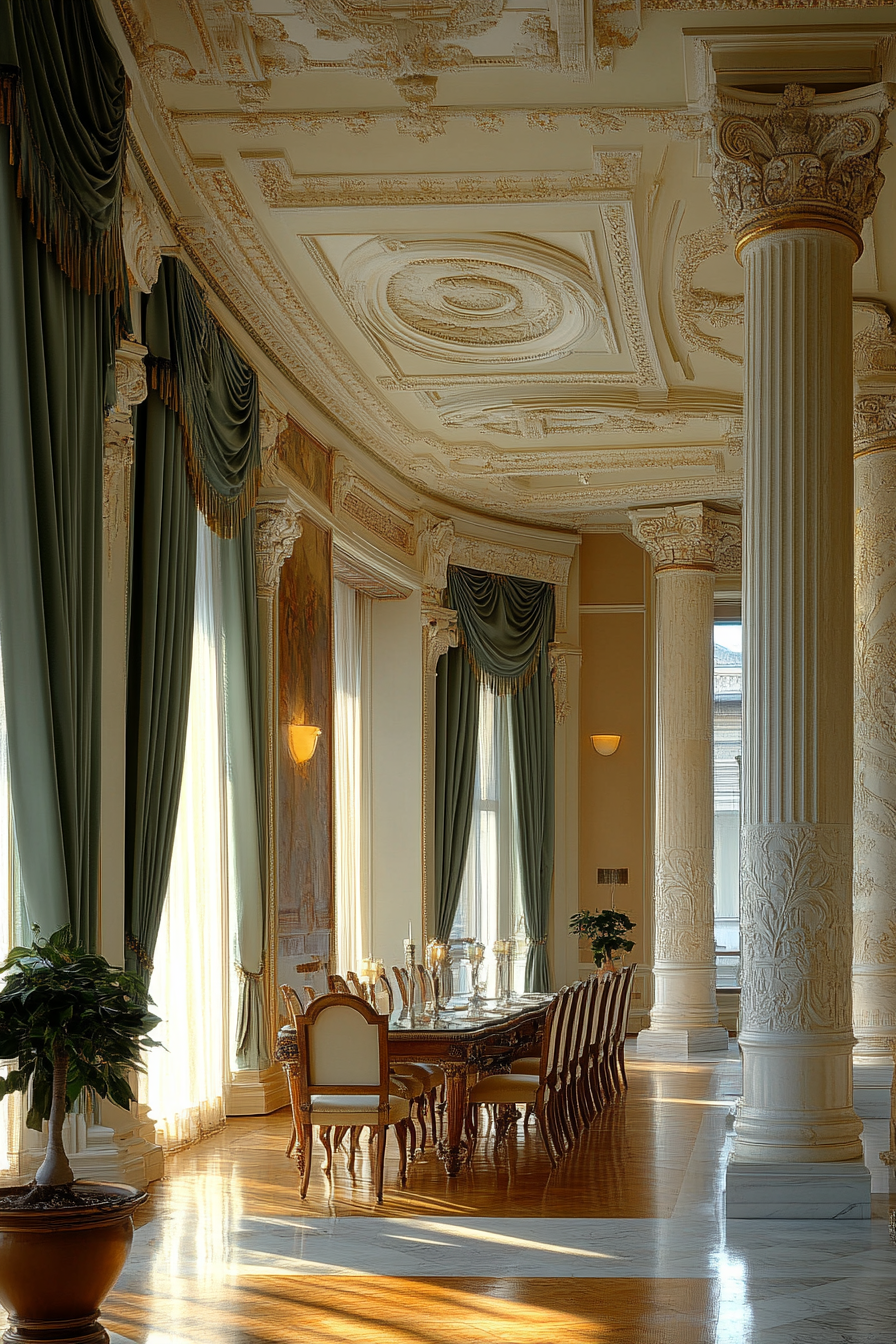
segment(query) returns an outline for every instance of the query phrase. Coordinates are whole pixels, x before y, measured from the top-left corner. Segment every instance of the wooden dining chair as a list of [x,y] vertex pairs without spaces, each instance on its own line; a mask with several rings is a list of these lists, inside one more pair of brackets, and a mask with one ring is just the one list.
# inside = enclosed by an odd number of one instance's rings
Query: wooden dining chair
[[638,966],[634,963],[623,968],[621,975],[625,978],[619,994],[620,1001],[613,1043],[613,1066],[619,1091],[628,1086],[624,1054],[624,1049],[634,985],[634,976]]
[[303,991],[307,1004],[313,1002],[316,996],[316,990],[311,985],[305,985],[303,987]]
[[[286,1008],[287,1017],[296,1030],[296,1020],[303,1015],[304,1010],[299,996],[293,987],[286,984],[278,986]],[[299,1132],[297,1117],[297,1097],[293,1098],[293,1090],[290,1086],[290,1105],[292,1121],[291,1132],[284,1155],[289,1159],[295,1150]]]
[[480,1079],[468,1092],[467,1134],[470,1156],[478,1139],[479,1109],[483,1104],[494,1107],[494,1130],[496,1147],[503,1142],[517,1114],[517,1106],[530,1107],[535,1116],[540,1135],[552,1167],[557,1167],[557,1158],[550,1113],[553,1102],[550,1080],[557,1049],[558,1014],[562,1011],[565,991],[561,991],[548,1008],[544,1026],[538,1072],[531,1075],[517,1073],[495,1074]]
[[619,1076],[615,1055],[615,1045],[624,981],[622,972],[617,971],[606,976],[609,982],[607,1024],[601,1051],[600,1075],[605,1097],[609,1099],[618,1095],[620,1088]]
[[406,1182],[408,1098],[391,1091],[388,1052],[388,1020],[355,995],[327,995],[316,999],[296,1022],[299,1038],[298,1109],[306,1155],[300,1192],[303,1200],[308,1191],[314,1126],[357,1128],[368,1124],[376,1131],[375,1186],[377,1203],[383,1201],[383,1176],[386,1138],[389,1127],[395,1127],[400,1157],[399,1178],[402,1184]]
[[333,973],[328,973],[327,978],[328,988],[329,994],[351,994],[354,992],[345,978],[339,974]]
[[[437,1065],[426,1061],[392,1061],[390,1067],[399,1078],[414,1077],[421,1083],[425,1100],[423,1105],[417,1110],[423,1131],[422,1147],[425,1151],[426,1137],[426,1117],[428,1112],[433,1145],[437,1145],[439,1138],[439,1128],[443,1117],[445,1080],[444,1071]],[[395,998],[391,983],[385,972],[380,972],[377,978],[375,988],[381,990],[388,999],[390,1016],[394,1009]],[[405,1007],[407,1003],[406,978],[404,987],[399,980],[399,986]],[[397,979],[398,968],[393,967]]]

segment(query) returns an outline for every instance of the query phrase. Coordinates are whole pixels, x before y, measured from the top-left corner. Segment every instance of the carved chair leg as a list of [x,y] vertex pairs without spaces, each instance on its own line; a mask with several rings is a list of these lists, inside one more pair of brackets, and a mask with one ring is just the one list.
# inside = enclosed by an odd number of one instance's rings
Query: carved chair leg
[[437,1089],[433,1088],[428,1094],[428,1103],[430,1118],[433,1148],[437,1147],[438,1141],[437,1106]]
[[356,1155],[358,1150],[360,1131],[360,1126],[352,1126],[349,1132],[349,1145],[347,1169],[350,1174],[354,1174],[354,1168]]
[[547,1153],[552,1168],[557,1168],[557,1159],[555,1155],[553,1146],[550,1137],[546,1118],[543,1107],[535,1111],[537,1124],[543,1145]]
[[386,1136],[387,1130],[386,1125],[378,1125],[376,1130],[377,1140],[375,1158],[375,1186],[377,1203],[383,1203],[383,1180]]
[[310,1123],[303,1126],[303,1151],[304,1163],[300,1195],[303,1200],[306,1198],[310,1177],[312,1146],[313,1142],[313,1127]]
[[395,1127],[395,1131],[399,1149],[399,1181],[401,1186],[405,1186],[407,1182],[407,1125],[405,1120],[397,1122]]
[[326,1175],[330,1176],[332,1168],[332,1160],[331,1127],[325,1127],[321,1126],[319,1129],[319,1136],[326,1155],[323,1170]]
[[285,1151],[285,1155],[288,1160],[290,1158],[296,1145],[297,1137],[295,1123],[293,1122],[292,1124],[290,1137]]
[[421,1153],[425,1153],[426,1148],[427,1136],[426,1101],[426,1095],[422,1092],[420,1096],[416,1101],[417,1115],[421,1130]]

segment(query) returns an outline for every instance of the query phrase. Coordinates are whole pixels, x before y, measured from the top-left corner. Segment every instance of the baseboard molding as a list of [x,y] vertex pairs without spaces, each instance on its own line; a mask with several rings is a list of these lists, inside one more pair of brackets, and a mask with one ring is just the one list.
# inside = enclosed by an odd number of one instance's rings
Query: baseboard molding
[[243,1070],[232,1073],[230,1083],[225,1092],[225,1109],[227,1117],[265,1115],[289,1105],[289,1095],[285,1077],[281,1065],[274,1064],[263,1070]]

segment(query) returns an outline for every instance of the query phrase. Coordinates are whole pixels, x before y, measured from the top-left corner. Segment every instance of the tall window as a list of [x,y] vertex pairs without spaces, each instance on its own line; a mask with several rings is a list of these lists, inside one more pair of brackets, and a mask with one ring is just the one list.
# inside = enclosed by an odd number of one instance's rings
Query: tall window
[[514,936],[519,940],[514,971],[516,988],[523,989],[526,952],[521,900],[512,763],[509,700],[496,696],[484,685],[480,687],[479,738],[471,831],[459,901],[451,934],[454,961],[463,974],[463,939],[478,939],[486,945],[485,973],[490,987],[494,982],[494,940]]
[[358,970],[358,961],[371,950],[369,944],[371,923],[369,907],[367,797],[365,782],[365,740],[369,725],[366,702],[369,686],[366,663],[370,647],[371,599],[340,581],[334,582],[334,766],[335,910],[336,963],[338,971]]
[[152,1034],[165,1048],[148,1051],[147,1097],[159,1140],[169,1151],[186,1146],[222,1126],[224,1119],[224,1089],[231,1065],[229,1010],[235,992],[229,954],[229,882],[221,624],[221,585],[215,538],[199,518],[192,663],[186,755],[169,883],[156,950],[150,992],[163,1023]]
[[739,982],[739,952],[740,948],[739,901],[742,723],[742,625],[738,622],[716,623],[714,630],[714,891],[717,980],[718,988],[735,988]]

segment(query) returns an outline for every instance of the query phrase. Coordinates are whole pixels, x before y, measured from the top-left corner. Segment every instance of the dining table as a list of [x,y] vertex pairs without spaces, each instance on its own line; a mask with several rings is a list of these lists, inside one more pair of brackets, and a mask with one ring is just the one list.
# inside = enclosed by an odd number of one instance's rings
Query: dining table
[[[407,1008],[397,1008],[390,1016],[388,1038],[390,1063],[409,1061],[438,1065],[445,1075],[445,1134],[436,1147],[448,1177],[456,1177],[468,1156],[465,1128],[469,1088],[483,1075],[505,1071],[514,1059],[540,1053],[540,1039],[551,995],[532,994],[500,1007],[493,1000],[473,1014],[462,999],[441,1006],[437,1018],[418,1012],[412,1024]],[[288,1024],[279,1031],[275,1058],[287,1071],[298,1064],[298,1045],[294,1028]]]
[[441,1010],[437,1021],[416,1021],[412,1027],[406,1008],[397,1010],[391,1015],[388,1037],[390,1062],[413,1061],[437,1065],[444,1071],[446,1098],[445,1135],[437,1147],[448,1177],[457,1176],[467,1156],[464,1128],[470,1085],[486,1074],[505,1071],[514,1059],[540,1053],[540,1036],[552,995],[530,995],[501,1008],[487,1000],[486,1007],[474,1016],[468,1014],[464,1002],[450,1003]]

